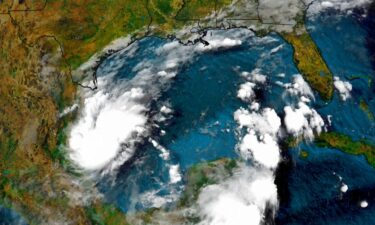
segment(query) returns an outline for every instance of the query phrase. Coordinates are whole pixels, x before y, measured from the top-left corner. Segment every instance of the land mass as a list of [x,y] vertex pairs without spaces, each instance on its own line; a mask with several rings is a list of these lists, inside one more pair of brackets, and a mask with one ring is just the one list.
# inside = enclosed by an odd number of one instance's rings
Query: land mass
[[[249,1],[211,0],[206,1],[194,0],[110,0],[97,1],[83,0],[76,1],[36,0],[16,1],[10,0],[2,0],[0,4],[0,57],[4,63],[0,64],[0,155],[0,204],[16,210],[31,224],[117,224],[126,223],[120,211],[104,204],[96,197],[84,202],[81,197],[86,191],[79,183],[80,173],[76,171],[67,158],[64,146],[66,142],[65,130],[67,125],[76,118],[76,113],[61,117],[60,113],[76,99],[77,88],[82,85],[81,80],[84,76],[73,76],[73,71],[78,71],[81,65],[103,49],[114,40],[124,37],[129,37],[131,42],[140,38],[151,35],[166,37],[174,36],[182,41],[200,38],[206,29],[227,29],[237,27],[250,29],[262,36],[274,31],[282,35],[295,49],[294,57],[297,67],[316,91],[327,100],[332,96],[331,74],[322,57],[303,24],[304,15],[310,3],[306,1],[290,0],[286,11],[284,3],[258,0]],[[112,219],[108,219],[108,215],[117,215]]]
[[367,140],[360,140],[356,141],[346,135],[335,132],[330,132],[326,133],[322,133],[316,140],[317,145],[323,147],[328,147],[338,149],[346,153],[354,155],[361,155],[365,156],[368,162],[371,166],[375,168],[375,145]]

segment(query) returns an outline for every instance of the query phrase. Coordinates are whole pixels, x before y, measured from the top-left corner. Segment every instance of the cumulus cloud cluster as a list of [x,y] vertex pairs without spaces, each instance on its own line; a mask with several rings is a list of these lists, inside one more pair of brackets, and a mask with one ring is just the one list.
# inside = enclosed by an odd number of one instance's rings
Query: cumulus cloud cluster
[[242,101],[247,102],[252,102],[255,97],[255,93],[254,89],[256,86],[256,84],[264,84],[266,81],[266,76],[260,73],[260,69],[255,69],[250,73],[246,71],[241,72],[241,76],[247,80],[248,81],[240,85],[240,89],[238,90],[237,97],[241,99]]
[[260,112],[251,112],[248,110],[243,108],[238,110],[234,113],[234,117],[236,121],[237,121],[241,128],[246,126],[247,130],[247,134],[243,138],[239,148],[241,154],[244,158],[248,159],[253,157],[255,161],[256,161],[269,168],[275,168],[279,161],[279,148],[277,142],[277,134],[280,128],[281,120],[273,109],[267,108],[264,109]]
[[264,222],[264,212],[267,207],[272,207],[275,211],[277,207],[277,189],[274,183],[274,171],[280,159],[280,156],[277,136],[281,126],[281,120],[274,109],[268,108],[260,109],[260,104],[255,101],[256,96],[255,92],[255,88],[259,88],[265,84],[267,80],[266,76],[262,74],[260,69],[256,69],[250,72],[241,72],[240,76],[244,78],[245,83],[241,84],[238,91],[237,97],[248,104],[248,108],[241,108],[234,112],[234,118],[238,124],[239,136],[240,141],[238,148],[240,154],[244,160],[254,162],[253,166],[243,164],[233,177],[219,184],[207,186],[200,194],[198,199],[199,213],[202,220],[199,225],[230,225],[235,224],[242,225],[249,224],[258,225]]
[[285,115],[284,122],[286,129],[287,133],[293,136],[298,138],[302,137],[308,140],[312,140],[316,134],[320,134],[325,128],[325,124],[323,119],[316,110],[310,107],[309,104],[310,102],[315,100],[314,95],[310,87],[301,75],[294,75],[292,83],[285,83],[278,82],[279,85],[283,86],[286,90],[286,94],[291,96],[294,100],[291,104],[284,107],[284,111]]
[[321,117],[316,111],[315,109],[311,109],[307,104],[300,100],[297,107],[286,106],[284,109],[285,115],[284,121],[286,128],[287,132],[291,134],[296,137],[300,137],[302,136],[307,139],[312,140],[314,137],[314,133],[320,134],[322,132],[324,125],[324,121]]
[[337,91],[338,91],[340,96],[343,101],[344,101],[351,97],[350,93],[352,89],[352,86],[350,82],[340,80],[340,78],[336,76],[334,78],[334,86]]
[[294,75],[291,83],[284,83],[278,82],[285,90],[283,95],[289,99],[284,107],[284,118],[281,118],[275,110],[269,107],[261,107],[260,103],[256,101],[256,94],[255,89],[264,87],[267,77],[261,73],[261,69],[256,69],[251,72],[245,72],[239,73],[246,81],[239,86],[237,97],[248,104],[248,108],[240,108],[234,112],[234,119],[238,122],[239,139],[238,150],[244,160],[253,162],[253,167],[244,166],[229,180],[219,184],[206,187],[199,196],[199,204],[201,208],[201,215],[204,219],[200,225],[213,224],[227,225],[232,224],[252,224],[256,225],[264,223],[264,214],[266,207],[272,207],[275,211],[278,205],[277,196],[277,189],[274,183],[274,172],[281,158],[279,143],[281,139],[285,137],[285,133],[297,137],[301,137],[310,140],[324,129],[324,121],[318,113],[308,105],[314,100],[314,94],[301,75]]
[[120,149],[126,150],[126,146],[122,146],[122,143],[133,136],[137,136],[137,133],[141,134],[145,132],[145,125],[147,121],[146,112],[146,107],[140,103],[146,94],[140,88],[133,88],[127,91],[122,92],[114,86],[111,93],[101,90],[93,94],[86,93],[88,96],[84,100],[84,107],[82,113],[82,117],[74,127],[71,132],[69,141],[70,147],[74,150],[71,155],[72,159],[81,166],[87,169],[96,169],[103,166],[110,161],[116,156]]
[[268,205],[277,206],[277,189],[273,179],[273,175],[271,171],[267,169],[254,168],[242,165],[238,171],[228,180],[222,183],[215,185],[211,185],[203,189],[198,199],[199,210],[203,219],[198,225],[257,225],[261,224],[264,218],[263,213],[267,206]]
[[264,166],[271,169],[276,167],[279,161],[279,148],[277,142],[277,135],[281,125],[281,121],[274,109],[268,108],[260,109],[260,104],[255,101],[255,88],[259,88],[265,84],[267,80],[265,75],[261,74],[261,69],[257,68],[250,72],[241,72],[240,74],[246,81],[245,83],[240,85],[237,97],[249,104],[248,109],[242,108],[238,109],[234,114],[234,118],[239,125],[240,129],[246,128],[246,132],[245,136],[241,138],[241,142],[239,146],[239,151],[243,158],[248,159],[252,159]]

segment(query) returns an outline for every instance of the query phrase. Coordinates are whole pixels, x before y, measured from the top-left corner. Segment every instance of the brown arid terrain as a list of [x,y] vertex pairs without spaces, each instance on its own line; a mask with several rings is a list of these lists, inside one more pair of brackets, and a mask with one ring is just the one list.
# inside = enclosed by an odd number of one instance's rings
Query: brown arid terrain
[[[127,1],[0,1],[0,93],[0,146],[1,150],[0,159],[1,198],[0,203],[7,207],[13,208],[24,216],[30,224],[121,224],[126,223],[124,216],[111,206],[104,206],[97,200],[83,203],[79,197],[83,191],[74,181],[80,177],[71,168],[65,154],[58,147],[65,142],[64,127],[74,118],[74,114],[60,119],[58,113],[71,104],[76,95],[77,85],[71,78],[71,70],[76,68],[90,57],[114,39],[131,34],[143,36],[150,26],[159,25],[165,32],[177,26],[172,20],[182,5],[181,1],[167,1],[163,0],[147,1],[131,0]],[[203,12],[211,12],[208,8]]]

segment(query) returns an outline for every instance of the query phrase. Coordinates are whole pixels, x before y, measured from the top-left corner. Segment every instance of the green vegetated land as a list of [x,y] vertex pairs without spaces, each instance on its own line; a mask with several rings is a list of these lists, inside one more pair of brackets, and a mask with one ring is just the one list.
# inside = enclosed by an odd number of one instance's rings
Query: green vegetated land
[[364,99],[361,99],[360,102],[360,108],[367,116],[370,121],[374,121],[374,119],[375,117],[373,113],[370,109],[368,105]]
[[235,160],[233,159],[224,158],[213,161],[200,163],[189,168],[185,176],[186,184],[185,189],[177,203],[177,205],[171,209],[162,209],[156,208],[145,211],[132,216],[131,217],[130,221],[137,225],[139,221],[143,221],[146,224],[186,224],[197,223],[201,219],[196,215],[187,213],[183,213],[187,210],[195,207],[195,204],[202,190],[207,186],[217,184],[224,181],[232,176],[235,171],[240,167],[241,162]]
[[341,150],[346,153],[356,155],[361,155],[365,156],[370,165],[375,168],[375,145],[367,140],[362,140],[356,141],[347,136],[346,135],[334,132],[327,132],[329,133],[324,133],[317,137],[316,142],[318,146],[325,147],[335,148]]
[[287,33],[283,33],[282,35],[286,41],[290,43],[293,47],[294,51],[294,60],[298,69],[303,76],[313,89],[317,91],[323,99],[328,100],[332,98],[333,92],[333,76],[327,65],[324,60],[319,51],[319,50],[309,34],[304,28],[303,32],[297,33],[298,32]]

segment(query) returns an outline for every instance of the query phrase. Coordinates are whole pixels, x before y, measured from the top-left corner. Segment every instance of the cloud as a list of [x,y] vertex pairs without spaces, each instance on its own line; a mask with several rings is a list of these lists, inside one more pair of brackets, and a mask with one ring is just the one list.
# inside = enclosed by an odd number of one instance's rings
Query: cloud
[[[262,75],[259,69],[255,69],[251,73],[242,71],[241,75],[246,79],[245,83],[239,86],[238,97],[245,102],[249,104],[247,109],[241,108],[235,111],[233,115],[235,120],[238,124],[238,132],[240,141],[238,148],[241,157],[246,161],[251,161],[256,163],[252,167],[246,166],[242,166],[239,172],[235,172],[234,176],[228,180],[219,184],[207,186],[198,197],[199,212],[203,220],[198,224],[202,225],[251,224],[258,225],[264,223],[264,211],[267,205],[273,207],[274,211],[278,207],[277,192],[277,188],[274,182],[274,170],[277,166],[280,160],[280,148],[278,143],[283,136],[284,128],[281,123],[281,119],[273,108],[261,108],[260,104],[254,101],[256,94],[253,89],[266,83],[266,76]],[[313,139],[314,134],[322,132],[324,128],[324,122],[320,115],[313,109],[308,104],[314,100],[314,95],[310,87],[300,75],[294,75],[291,83],[280,83],[280,85],[286,89],[284,95],[288,95],[292,97],[292,104],[284,107],[285,116],[284,121],[286,131],[291,135],[306,138],[309,140]]]
[[293,80],[292,83],[288,83],[284,84],[280,82],[277,82],[277,84],[285,88],[288,94],[293,96],[300,97],[310,98],[313,100],[315,100],[315,98],[311,88],[307,82],[303,79],[302,75],[298,74],[293,76]]
[[318,113],[303,102],[301,100],[296,108],[289,106],[284,107],[285,116],[284,121],[286,128],[287,132],[295,137],[303,137],[309,140],[313,140],[315,134],[320,134],[324,127],[324,121]]
[[346,193],[347,192],[349,188],[348,189],[348,184],[347,186],[344,182],[340,188],[340,191],[344,193]]
[[178,197],[178,195],[174,194],[163,196],[160,195],[160,191],[161,193],[162,189],[157,189],[155,190],[148,191],[146,192],[139,195],[141,196],[136,196],[137,199],[136,202],[141,204],[147,207],[152,208],[159,208],[165,205],[166,204],[176,201]]
[[243,41],[239,40],[227,38],[223,38],[225,39],[212,39],[208,41],[209,45],[207,46],[200,44],[197,46],[197,50],[204,51],[209,51],[223,49],[232,48],[238,46],[239,46],[243,43],[241,42]]
[[363,208],[367,208],[368,206],[368,202],[365,200],[364,200],[360,202],[360,207]]
[[372,1],[370,0],[318,0],[313,2],[313,3],[310,7],[308,13],[311,14],[317,14],[325,10],[330,9],[334,9],[342,12],[351,13],[352,10],[359,7],[363,7],[364,8],[369,5]]
[[267,22],[272,23],[270,22],[281,24],[286,24],[293,25],[297,24],[295,19],[297,15],[301,13],[303,9],[303,4],[301,4],[301,1],[297,0],[259,0],[259,6],[258,12],[259,10],[259,15],[263,22]]
[[249,102],[253,100],[255,96],[255,93],[253,89],[255,86],[255,84],[250,82],[246,82],[246,83],[240,85],[240,89],[238,90],[237,97],[241,99],[241,100],[245,102]]
[[242,141],[240,146],[240,150],[242,154],[246,158],[250,158],[247,156],[249,152],[254,159],[254,160],[269,168],[275,168],[278,164],[280,158],[279,151],[279,147],[276,141],[273,137],[268,134],[265,134],[259,137],[256,136],[255,132],[251,131],[245,135]]
[[270,53],[273,54],[274,54],[281,50],[284,46],[283,44],[282,44],[278,46],[272,49],[271,49]]
[[164,160],[169,160],[170,158],[170,153],[166,148],[161,145],[155,140],[151,138],[149,138],[149,140],[154,147],[154,148],[158,149],[161,152],[160,157]]
[[263,109],[262,112],[251,112],[245,109],[241,108],[234,113],[234,118],[240,126],[241,127],[245,127],[255,131],[258,133],[263,134],[267,133],[273,136],[276,136],[281,124],[280,118],[279,118],[274,109],[268,108]]
[[277,81],[276,84],[285,88],[284,97],[287,96],[293,97],[290,105],[286,105],[284,108],[285,117],[284,118],[284,122],[287,133],[295,137],[302,137],[308,140],[313,140],[315,134],[320,134],[325,128],[325,124],[323,119],[315,109],[310,108],[309,103],[315,100],[315,98],[311,88],[303,78],[301,75],[298,74],[293,76],[292,83],[284,83]]
[[182,179],[182,177],[179,171],[179,165],[171,165],[169,170],[170,180],[170,181],[173,185],[173,183],[177,183],[181,181]]
[[[176,41],[169,42],[160,46],[152,47],[146,50],[157,57],[146,58],[133,67],[132,71],[135,75],[127,80],[115,79],[124,63],[124,57],[134,57],[135,52],[139,50],[139,45],[135,43],[111,56],[111,61],[108,67],[101,69],[98,78],[98,91],[81,90],[82,103],[78,120],[71,128],[69,139],[70,157],[80,167],[87,170],[100,170],[104,168],[110,172],[133,156],[138,143],[142,143],[149,135],[155,124],[171,117],[172,110],[165,105],[160,108],[159,121],[149,117],[151,103],[159,98],[162,92],[168,89],[172,80],[178,73],[181,66],[192,61],[197,54],[222,48],[231,48],[242,44],[243,40],[254,34],[249,31],[241,30],[225,31],[212,31],[207,40],[210,44],[208,48],[201,43],[194,45],[183,45]],[[109,48],[120,49],[128,43],[128,39],[124,38],[114,42]],[[161,152],[162,157],[167,158],[167,152],[155,142],[151,141]]]
[[241,127],[246,127],[248,130],[247,134],[243,137],[239,149],[241,154],[244,158],[249,159],[253,158],[257,162],[269,168],[275,168],[278,163],[280,158],[279,153],[279,148],[277,142],[277,134],[281,125],[281,120],[273,109],[266,108],[259,112],[249,112],[248,110],[242,109],[237,110],[234,114],[234,118]]
[[147,121],[146,113],[146,107],[136,101],[144,96],[142,89],[133,88],[122,93],[116,87],[111,94],[104,91],[100,90],[85,98],[82,114],[80,119],[73,127],[70,134],[69,145],[72,150],[71,158],[83,168],[91,170],[101,168],[113,159],[122,148],[122,144],[128,139],[138,135],[142,135],[145,131],[145,125]]
[[79,105],[75,103],[76,104],[74,104],[71,106],[66,108],[59,114],[59,118],[61,118],[68,114],[69,114],[77,110],[79,106]]
[[242,224],[252,224],[257,225],[261,224],[264,219],[264,212],[267,204],[272,205],[276,211],[277,205],[277,189],[274,183],[274,176],[273,172],[280,160],[280,150],[278,144],[278,135],[281,125],[281,120],[274,109],[268,108],[261,109],[261,105],[254,101],[256,95],[253,89],[266,83],[266,76],[262,74],[260,69],[255,69],[251,72],[243,72],[239,74],[248,81],[239,86],[238,96],[241,100],[249,104],[248,109],[240,108],[234,112],[234,118],[240,127],[238,129],[240,136],[245,129],[244,137],[240,137],[240,141],[238,148],[240,155],[243,159],[255,162],[254,166],[252,167],[242,165],[240,172],[236,173],[229,181],[216,185],[209,186],[203,190],[199,197],[198,202],[202,209],[201,213],[204,220],[199,224],[204,225],[213,224],[217,225]]
[[258,68],[257,68],[250,72],[251,73],[244,71],[245,72],[241,72],[241,76],[245,78],[249,81],[260,84],[264,84],[265,83],[267,79],[266,75],[264,75],[262,74],[260,69]]
[[272,205],[276,207],[277,203],[277,189],[273,179],[273,174],[270,170],[249,167],[245,165],[241,165],[240,169],[234,173],[233,177],[228,180],[216,185],[210,185],[203,189],[198,198],[199,213],[202,220],[198,225],[257,225],[261,224],[264,219],[264,212],[268,204]]
[[[248,82],[241,84],[237,94],[237,97],[241,99],[243,101],[249,103],[253,102],[254,104],[255,93],[254,89],[256,88],[257,84],[264,84],[266,81],[266,76],[262,74],[260,69],[256,68],[251,72],[244,71],[240,73],[241,77],[245,78]],[[256,105],[253,105],[254,110],[255,109],[259,107]]]
[[339,93],[342,100],[344,101],[348,99],[351,96],[350,93],[352,89],[352,86],[349,82],[345,81],[341,81],[339,77],[335,76],[334,79],[334,86]]

